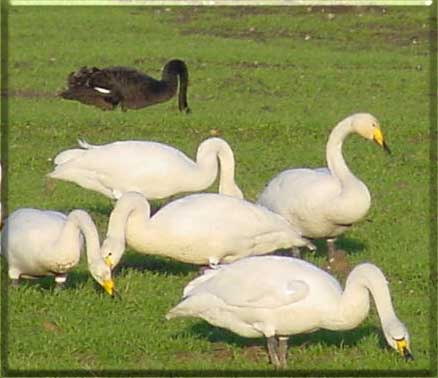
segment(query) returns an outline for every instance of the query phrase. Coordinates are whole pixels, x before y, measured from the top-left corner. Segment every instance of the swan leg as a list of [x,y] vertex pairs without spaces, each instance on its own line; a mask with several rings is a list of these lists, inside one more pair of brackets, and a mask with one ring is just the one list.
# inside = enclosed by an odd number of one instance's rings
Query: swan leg
[[18,278],[16,279],[11,279],[10,282],[10,287],[16,288],[19,287],[20,280]]
[[217,269],[220,263],[219,259],[218,259],[214,257],[209,257],[209,267],[212,269]]
[[8,275],[10,279],[10,283],[11,287],[18,287],[19,285],[20,277],[21,273],[18,271],[14,269],[9,269],[8,271]]
[[59,274],[55,276],[55,284],[56,282],[55,290],[57,291],[61,290],[65,288],[66,284],[67,275],[65,274]]
[[336,255],[336,248],[335,243],[336,239],[334,238],[330,238],[332,239],[327,239],[328,256],[328,261],[331,262],[335,259]]
[[297,247],[293,247],[291,248],[292,256],[296,258],[301,258],[301,256],[300,249]]
[[287,361],[288,341],[288,337],[278,337],[278,355],[280,366],[284,368],[287,366]]
[[278,354],[278,342],[276,337],[275,336],[271,336],[267,338],[267,346],[270,360],[272,364],[276,367],[280,367],[280,362]]

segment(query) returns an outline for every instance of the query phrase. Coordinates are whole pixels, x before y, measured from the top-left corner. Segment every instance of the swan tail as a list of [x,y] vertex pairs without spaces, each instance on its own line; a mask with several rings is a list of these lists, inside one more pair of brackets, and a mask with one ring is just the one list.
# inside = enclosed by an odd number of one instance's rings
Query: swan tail
[[84,150],[80,149],[71,149],[69,150],[63,151],[56,156],[54,160],[54,165],[58,166],[62,165],[79,157],[84,153]]
[[179,317],[185,317],[196,316],[201,313],[208,310],[209,306],[209,301],[206,295],[195,295],[189,297],[185,299],[170,310],[165,316],[166,319],[169,320]]
[[192,294],[193,290],[200,286],[202,284],[210,279],[217,274],[220,270],[221,266],[220,265],[215,269],[208,269],[200,276],[194,279],[186,285],[183,291],[183,298],[185,298]]
[[86,149],[87,150],[98,147],[99,146],[91,144],[86,141],[82,139],[78,139],[77,141],[79,145],[82,149]]
[[78,71],[70,73],[67,79],[68,88],[58,93],[58,96],[67,100],[77,101],[87,105],[95,106],[103,110],[113,110],[118,103],[118,99],[114,96],[110,96],[111,91],[105,88],[95,88],[92,83],[95,76],[98,76],[103,71],[95,67],[90,68],[86,67],[82,67]]

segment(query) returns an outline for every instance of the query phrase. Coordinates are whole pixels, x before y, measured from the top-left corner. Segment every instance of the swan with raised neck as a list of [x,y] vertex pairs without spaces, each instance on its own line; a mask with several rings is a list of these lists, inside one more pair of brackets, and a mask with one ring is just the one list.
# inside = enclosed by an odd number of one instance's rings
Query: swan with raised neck
[[326,150],[327,168],[310,169],[304,168],[287,170],[280,173],[270,181],[258,199],[258,203],[281,215],[301,231],[304,236],[316,239],[321,238],[328,239],[329,255],[334,255],[334,239],[364,217],[370,208],[371,202],[371,197],[367,186],[350,171],[343,157],[342,148],[344,139],[352,133],[356,133],[368,140],[372,140],[389,152],[378,122],[373,115],[366,113],[357,113],[341,121],[333,128],[328,139]]

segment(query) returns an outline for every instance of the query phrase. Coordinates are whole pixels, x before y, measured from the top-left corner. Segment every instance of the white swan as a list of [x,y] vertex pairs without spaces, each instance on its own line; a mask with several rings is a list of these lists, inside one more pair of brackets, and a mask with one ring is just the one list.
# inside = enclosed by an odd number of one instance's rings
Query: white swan
[[222,138],[209,138],[201,143],[198,148],[196,162],[193,161],[180,151],[168,145],[149,141],[121,141],[99,146],[91,145],[82,141],[78,141],[82,149],[74,149],[63,151],[55,157],[55,170],[47,175],[50,177],[73,182],[85,188],[99,192],[110,198],[117,199],[125,192],[132,191],[141,193],[148,199],[161,199],[182,192],[200,191],[209,187],[214,181],[218,172],[218,159],[220,163],[220,173],[219,192],[225,194],[243,198],[242,193],[234,181],[234,157],[231,148]]
[[95,225],[90,216],[84,210],[74,210],[67,216],[60,212],[27,208],[15,210],[5,221],[1,236],[1,248],[8,262],[8,273],[12,283],[16,285],[21,277],[35,277],[53,275],[58,286],[62,286],[66,280],[68,271],[78,264],[84,236],[87,246],[87,259],[90,272],[93,277],[105,290],[108,294],[113,295],[114,289],[114,284],[111,277],[111,271],[102,258],[100,251],[99,236]]
[[[326,149],[326,155],[328,168],[310,169],[291,169],[282,172],[272,179],[259,197],[257,203],[281,215],[302,232],[304,236],[315,239],[323,238],[327,239],[329,255],[329,259],[334,258],[335,254],[335,248],[334,243],[336,236],[344,232],[366,215],[371,203],[370,196],[367,186],[350,171],[344,160],[342,153],[342,145],[345,138],[351,133],[356,133],[369,140],[373,140],[389,153],[389,149],[386,144],[377,119],[369,113],[357,113],[339,122],[330,134]],[[295,248],[293,256],[299,256],[299,251]]]
[[364,320],[368,313],[370,304],[369,293],[373,296],[381,322],[385,337],[389,345],[398,351],[407,359],[412,359],[409,343],[409,335],[405,326],[399,321],[394,312],[386,279],[381,271],[374,265],[369,263],[359,264],[348,276],[344,292],[336,280],[326,272],[305,261],[291,257],[269,256],[258,256],[243,259],[229,265],[224,265],[214,270],[207,270],[205,274],[191,281],[184,290],[182,301],[167,313],[166,319],[185,316],[199,317],[216,326],[228,329],[244,337],[266,337],[271,362],[278,366],[286,366],[287,342],[289,335],[312,332],[322,328],[332,330],[347,330],[355,328]]
[[108,227],[107,236],[102,245],[102,255],[110,266],[117,265],[125,249],[125,243],[138,252],[164,256],[188,263],[205,265],[209,264],[213,266],[220,263],[228,263],[249,255],[265,254],[281,248],[288,248],[294,246],[306,246],[311,249],[316,249],[310,242],[303,238],[283,218],[263,207],[238,198],[212,193],[193,194],[171,202],[162,208],[150,218],[150,208],[146,199],[139,193],[130,192],[124,194],[118,201],[110,216]]

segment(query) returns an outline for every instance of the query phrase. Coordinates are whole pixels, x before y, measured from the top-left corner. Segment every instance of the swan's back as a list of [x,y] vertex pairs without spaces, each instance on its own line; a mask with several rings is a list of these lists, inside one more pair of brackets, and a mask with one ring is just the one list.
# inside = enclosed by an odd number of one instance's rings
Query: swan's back
[[207,271],[207,275],[199,277],[189,283],[184,291],[184,300],[168,312],[166,319],[183,316],[193,316],[202,318],[214,325],[227,328],[243,336],[251,337],[279,335],[286,335],[317,330],[323,323],[324,315],[335,312],[342,291],[338,282],[324,271],[302,260],[277,256],[259,256],[246,258],[212,271]]
[[340,185],[338,180],[331,176],[328,170],[324,168],[318,169],[292,169],[283,171],[272,179],[259,197],[257,203],[266,207],[286,217],[288,216],[286,209],[304,208],[308,206],[315,207],[319,207],[321,202],[325,203],[327,195],[336,196],[340,193]]
[[[275,308],[303,300],[317,292],[323,295],[330,295],[331,291],[335,295],[339,295],[343,292],[338,282],[326,272],[303,260],[294,258],[277,256],[252,256],[221,267],[216,270],[206,272],[211,275],[203,282],[201,277],[189,283],[184,291],[185,296],[197,295],[207,293],[219,297],[228,305],[267,308]],[[195,281],[199,280],[199,284]]]
[[350,225],[363,217],[368,210],[370,203],[369,193],[365,185],[358,180],[351,183],[351,187],[347,190],[335,176],[326,168],[317,169],[294,169],[283,171],[271,180],[260,196],[257,202],[287,219],[290,223],[302,231],[303,235],[313,238],[332,237],[344,232]]
[[94,87],[104,88],[118,94],[122,98],[124,103],[130,108],[139,108],[159,102],[167,100],[175,95],[177,87],[176,85],[169,90],[169,86],[164,83],[149,76],[135,69],[126,67],[108,67],[100,70],[94,73],[90,80],[90,85]]
[[131,109],[138,109],[169,100],[176,94],[178,87],[178,82],[177,75],[180,75],[181,81],[183,87],[184,94],[180,94],[181,97],[179,107],[181,111],[187,109],[186,95],[188,80],[188,75],[187,68],[184,62],[178,60],[174,60],[169,62],[164,68],[165,80],[157,80],[135,69],[121,66],[103,68],[91,67],[93,68],[83,67],[75,72],[70,73],[68,80],[68,89],[58,94],[65,99],[75,100],[88,105],[93,105],[104,110],[113,110],[117,105],[121,104],[122,110]]
[[243,235],[250,237],[255,234],[274,230],[283,231],[288,231],[292,229],[285,220],[276,214],[261,206],[256,205],[242,199],[230,196],[213,193],[201,193],[187,196],[172,202],[167,205],[154,215],[149,222],[152,227],[162,228],[163,230],[174,231],[182,234],[199,233],[204,229],[207,235],[209,231],[216,233],[223,233],[224,237],[236,234]]
[[172,202],[158,211],[144,226],[132,218],[128,218],[126,233],[128,243],[132,248],[147,253],[156,253],[194,264],[207,264],[213,261],[227,263],[249,255],[265,254],[281,248],[288,248],[294,246],[314,247],[288,224],[283,218],[263,207],[238,198],[214,193],[204,193],[187,196]]
[[41,253],[50,253],[50,251],[45,251],[45,247],[57,240],[66,221],[67,217],[63,214],[58,212],[27,208],[23,208],[15,211],[6,219],[4,227],[2,231],[2,251],[9,251],[5,255],[12,254],[17,257],[24,256],[30,251],[32,251],[36,257]]
[[164,198],[178,192],[203,189],[196,187],[196,177],[198,173],[196,164],[182,152],[166,144],[146,141],[118,141],[106,145],[94,146],[81,143],[87,149],[74,149],[61,152],[55,159],[55,163],[59,163],[49,176],[55,178],[74,182],[84,187],[102,192],[100,186],[108,190],[114,190],[120,192],[136,191],[141,193],[148,199]]

